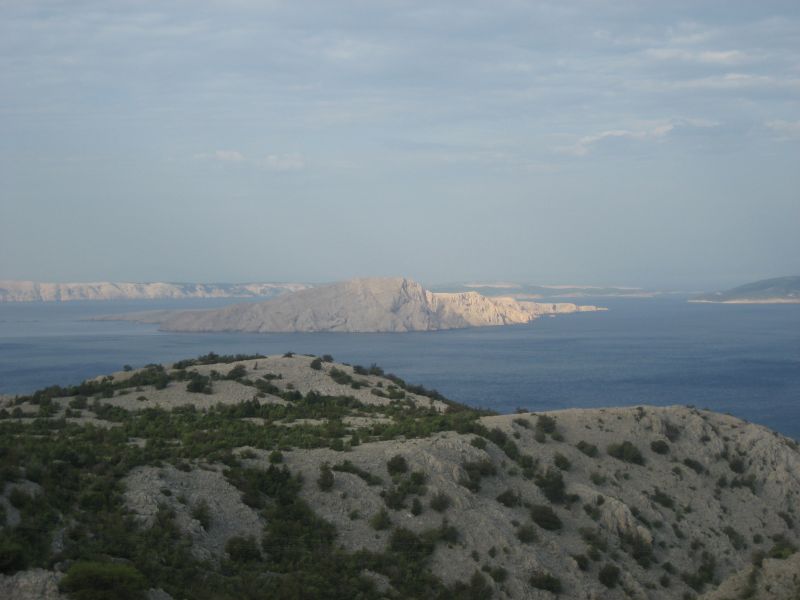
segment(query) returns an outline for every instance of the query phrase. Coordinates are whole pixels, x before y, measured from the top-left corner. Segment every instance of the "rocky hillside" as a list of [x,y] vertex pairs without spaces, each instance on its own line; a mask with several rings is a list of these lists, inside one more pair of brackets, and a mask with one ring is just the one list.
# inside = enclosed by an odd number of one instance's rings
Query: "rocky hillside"
[[560,597],[593,599],[752,598],[796,599],[800,593],[798,573],[800,456],[797,443],[759,426],[692,407],[636,407],[490,416],[446,400],[437,392],[409,384],[375,366],[363,367],[289,353],[271,357],[215,356],[120,372],[69,388],[52,387],[27,397],[7,398],[0,412],[0,523],[0,598],[90,597],[105,585],[118,598],[506,598],[543,599]]
[[0,302],[60,302],[86,300],[104,301],[111,300],[145,300],[168,299],[209,298],[269,298],[285,293],[305,289],[308,285],[296,283],[207,284],[201,283],[166,283],[162,282],[146,283],[99,282],[89,283],[43,283],[28,281],[0,281]]
[[762,280],[727,290],[715,292],[698,296],[689,301],[693,302],[726,303],[753,304],[769,304],[800,303],[800,276],[789,276]]
[[598,310],[595,306],[579,306],[569,303],[546,303],[522,302],[509,298],[487,298],[475,292],[451,293],[432,293],[419,284],[406,278],[369,278],[354,280],[303,290],[260,303],[239,304],[219,309],[172,312],[162,311],[104,317],[111,320],[121,319],[157,323],[166,331],[202,332],[223,331],[259,332],[299,332],[322,331],[347,332],[389,332],[430,331],[469,327],[528,323],[542,315]]

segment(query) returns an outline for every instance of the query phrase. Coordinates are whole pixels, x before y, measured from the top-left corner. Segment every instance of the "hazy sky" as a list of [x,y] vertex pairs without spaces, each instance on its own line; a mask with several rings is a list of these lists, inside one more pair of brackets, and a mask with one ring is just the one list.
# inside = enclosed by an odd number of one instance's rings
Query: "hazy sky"
[[107,2],[4,0],[0,2],[0,279],[178,281],[332,280],[363,275],[408,275],[429,283],[462,280],[507,280],[707,288],[800,271],[800,1],[484,1],[166,1]]

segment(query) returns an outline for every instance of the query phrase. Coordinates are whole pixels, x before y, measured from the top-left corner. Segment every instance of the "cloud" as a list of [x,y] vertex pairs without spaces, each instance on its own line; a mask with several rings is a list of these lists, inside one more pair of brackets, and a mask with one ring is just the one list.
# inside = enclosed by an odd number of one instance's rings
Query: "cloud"
[[706,128],[717,127],[720,123],[708,119],[696,118],[677,117],[669,120],[652,122],[635,129],[613,129],[582,137],[572,145],[559,148],[559,151],[576,156],[584,156],[590,153],[595,146],[608,139],[626,139],[643,142],[661,140],[678,129],[695,128]]
[[245,160],[244,155],[238,151],[232,150],[216,150],[212,156],[215,160],[218,160],[224,162],[241,162]]
[[778,134],[777,139],[782,140],[796,140],[800,139],[800,121],[773,120],[765,123],[766,126],[777,134]]
[[262,167],[268,170],[281,172],[290,171],[294,171],[304,169],[306,165],[303,157],[298,154],[285,154],[281,155],[269,155],[257,162]]
[[594,146],[606,139],[621,138],[642,141],[659,139],[669,134],[674,128],[673,123],[664,123],[648,129],[631,130],[629,129],[621,129],[609,130],[580,138],[574,145],[561,148],[562,152],[576,156],[584,156],[588,154]]
[[753,61],[752,57],[746,53],[738,50],[714,51],[696,51],[674,48],[648,48],[644,53],[647,57],[659,60],[670,61],[678,61],[707,64],[727,65],[740,64]]
[[302,155],[296,153],[280,154],[270,154],[262,158],[253,159],[246,156],[241,152],[236,150],[217,150],[211,153],[205,153],[197,154],[193,157],[201,160],[211,160],[226,163],[236,163],[247,164],[270,171],[280,172],[301,170],[307,166]]

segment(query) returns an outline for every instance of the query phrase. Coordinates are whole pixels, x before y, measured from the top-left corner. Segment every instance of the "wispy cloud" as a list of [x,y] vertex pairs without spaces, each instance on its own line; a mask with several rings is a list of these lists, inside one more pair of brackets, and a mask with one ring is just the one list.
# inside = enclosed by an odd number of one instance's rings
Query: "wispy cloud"
[[598,144],[605,140],[619,138],[641,141],[653,140],[657,140],[666,136],[674,129],[673,123],[666,123],[647,129],[616,129],[603,131],[598,133],[582,137],[574,145],[558,148],[561,152],[578,156],[586,156]]
[[306,165],[304,158],[299,154],[292,154],[274,155],[267,156],[260,160],[256,161],[259,165],[268,170],[275,171],[294,171],[304,169]]
[[237,150],[217,150],[210,153],[202,153],[194,155],[195,159],[216,161],[226,163],[236,163],[247,164],[270,171],[280,172],[300,170],[306,168],[306,162],[303,156],[297,153],[277,154],[269,154],[260,158],[251,158]]
[[725,74],[699,78],[649,81],[645,81],[637,86],[654,91],[687,90],[717,90],[721,91],[732,90],[765,90],[787,88],[800,90],[800,79],[792,77],[778,77],[766,75],[756,75],[748,73],[732,72]]
[[211,156],[216,160],[224,162],[241,162],[245,160],[244,155],[238,151],[232,150],[216,150]]
[[765,123],[767,127],[777,134],[777,139],[782,140],[800,140],[800,121],[773,120]]
[[715,65],[733,65],[751,62],[755,59],[748,54],[739,50],[727,50],[723,51],[713,50],[708,50],[700,51],[666,47],[664,48],[648,48],[644,53],[646,57],[664,61],[677,61]]
[[719,126],[719,122],[700,118],[674,118],[669,120],[657,121],[634,128],[616,129],[611,129],[579,138],[574,144],[557,148],[561,153],[570,154],[576,156],[584,156],[588,154],[597,146],[606,140],[615,139],[625,139],[642,142],[655,142],[663,139],[678,129],[685,128],[707,128]]

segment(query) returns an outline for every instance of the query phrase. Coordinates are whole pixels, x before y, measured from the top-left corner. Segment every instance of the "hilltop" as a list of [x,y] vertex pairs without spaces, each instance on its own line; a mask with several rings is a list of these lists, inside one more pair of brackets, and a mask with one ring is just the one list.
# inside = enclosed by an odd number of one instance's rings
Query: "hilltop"
[[109,320],[129,320],[156,323],[165,331],[202,332],[225,331],[258,332],[298,332],[321,331],[348,332],[395,332],[444,330],[457,328],[528,323],[542,315],[599,310],[593,306],[579,306],[569,303],[545,303],[525,302],[503,297],[484,297],[476,292],[450,293],[436,293],[426,290],[418,283],[406,278],[364,278],[302,290],[259,303],[240,304],[212,310],[158,311],[100,317]]
[[788,276],[761,280],[723,291],[715,292],[698,296],[690,300],[690,302],[723,303],[758,304],[800,303],[800,276]]
[[0,302],[62,302],[88,300],[98,301],[209,298],[268,298],[310,287],[300,283],[255,283],[233,284],[201,283],[169,283],[163,282],[141,283],[118,282],[68,283],[47,283],[28,281],[8,281],[0,281]]
[[0,412],[0,472],[3,476],[0,597],[59,599],[65,593],[86,594],[112,580],[117,597],[180,598],[531,598],[661,599],[684,598],[796,598],[800,591],[796,505],[800,489],[800,452],[795,441],[733,417],[685,406],[585,409],[497,416],[474,410],[371,366],[338,364],[331,358],[287,354],[283,356],[210,356],[119,372],[66,388],[55,386],[25,397],[7,398]]

